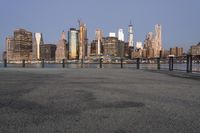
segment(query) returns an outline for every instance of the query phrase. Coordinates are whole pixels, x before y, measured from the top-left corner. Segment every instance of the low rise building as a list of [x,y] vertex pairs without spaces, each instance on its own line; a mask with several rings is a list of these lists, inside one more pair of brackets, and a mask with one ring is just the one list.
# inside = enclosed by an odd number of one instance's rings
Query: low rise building
[[48,61],[54,61],[55,60],[55,56],[56,46],[55,44],[44,44],[40,45],[40,55],[41,57],[40,58],[45,60]]
[[191,54],[194,55],[200,55],[200,42],[196,45],[192,45],[191,48]]

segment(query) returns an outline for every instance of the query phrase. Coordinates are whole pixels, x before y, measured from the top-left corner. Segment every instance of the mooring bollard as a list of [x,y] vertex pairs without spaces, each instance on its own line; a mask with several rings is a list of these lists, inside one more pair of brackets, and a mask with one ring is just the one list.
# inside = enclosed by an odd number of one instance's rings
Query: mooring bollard
[[157,58],[157,69],[160,70],[160,58]]
[[44,68],[44,59],[42,59],[42,68]]
[[140,69],[140,58],[137,58],[137,69]]
[[65,59],[63,59],[62,62],[62,67],[65,68]]
[[23,59],[22,62],[22,67],[25,68],[25,59]]
[[7,65],[7,59],[4,59],[4,66],[6,69]]
[[123,67],[123,58],[121,58],[121,70]]
[[102,68],[102,59],[104,58],[100,58],[100,68]]

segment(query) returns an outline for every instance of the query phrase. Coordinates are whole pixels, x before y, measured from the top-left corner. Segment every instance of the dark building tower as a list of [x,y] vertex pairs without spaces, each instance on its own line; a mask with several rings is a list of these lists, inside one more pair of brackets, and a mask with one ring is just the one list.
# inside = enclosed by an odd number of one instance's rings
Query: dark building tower
[[44,44],[40,45],[40,53],[41,59],[43,59],[47,61],[55,61],[55,57],[56,45],[54,44]]
[[19,59],[16,60],[20,60],[24,59],[27,60],[31,60],[32,44],[32,32],[30,32],[24,29],[16,29],[14,32],[14,51],[18,53],[19,55]]

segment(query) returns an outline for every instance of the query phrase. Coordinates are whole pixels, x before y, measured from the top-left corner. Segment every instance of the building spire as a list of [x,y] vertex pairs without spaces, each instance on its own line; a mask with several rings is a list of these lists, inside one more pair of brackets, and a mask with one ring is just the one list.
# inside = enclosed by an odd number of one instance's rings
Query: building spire
[[132,20],[130,18],[130,24],[128,25],[132,26]]
[[66,34],[64,30],[63,29],[61,36],[61,40],[66,40]]

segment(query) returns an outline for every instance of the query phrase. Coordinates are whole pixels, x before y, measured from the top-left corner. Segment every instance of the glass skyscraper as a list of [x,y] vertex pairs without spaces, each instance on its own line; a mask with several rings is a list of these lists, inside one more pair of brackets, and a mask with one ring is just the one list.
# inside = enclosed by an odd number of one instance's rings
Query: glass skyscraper
[[70,30],[68,32],[68,39],[69,43],[68,41],[69,45],[68,47],[69,55],[69,59],[78,59],[78,54],[79,56],[78,50],[79,52],[78,39],[78,30],[77,30],[74,28],[70,28]]

